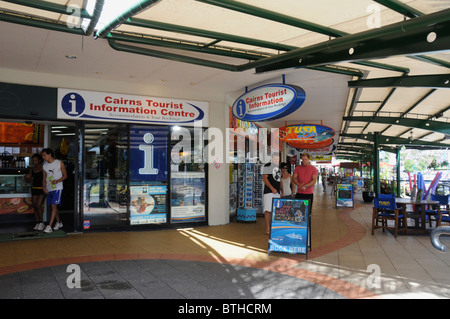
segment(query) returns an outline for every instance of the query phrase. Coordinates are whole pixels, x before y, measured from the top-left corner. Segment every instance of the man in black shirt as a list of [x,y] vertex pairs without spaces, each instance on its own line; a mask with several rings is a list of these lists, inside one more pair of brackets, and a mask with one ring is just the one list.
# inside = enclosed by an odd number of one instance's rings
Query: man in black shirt
[[279,154],[274,154],[276,155],[272,155],[272,163],[268,163],[264,165],[262,174],[263,174],[262,179],[264,183],[264,210],[266,229],[266,234],[270,233],[271,218],[272,206],[272,202],[273,198],[280,198],[280,188],[281,176],[282,174],[279,165]]

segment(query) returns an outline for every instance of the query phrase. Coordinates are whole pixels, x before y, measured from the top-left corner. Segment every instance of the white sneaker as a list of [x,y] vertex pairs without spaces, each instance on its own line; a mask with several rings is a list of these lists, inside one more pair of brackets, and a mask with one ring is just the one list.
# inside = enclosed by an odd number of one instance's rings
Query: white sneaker
[[55,226],[52,228],[55,230],[57,230],[63,227],[63,226],[62,222],[56,222]]
[[40,231],[44,230],[45,224],[41,222],[41,223],[38,224],[35,229],[39,231]]
[[34,226],[33,230],[38,230],[39,223],[38,223]]
[[44,231],[46,233],[51,233],[53,231],[51,226],[49,225],[47,225]]

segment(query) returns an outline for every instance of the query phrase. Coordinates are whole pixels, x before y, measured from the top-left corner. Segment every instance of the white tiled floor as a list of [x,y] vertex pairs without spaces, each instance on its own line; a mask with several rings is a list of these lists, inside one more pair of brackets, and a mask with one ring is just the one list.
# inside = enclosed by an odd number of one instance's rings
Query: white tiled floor
[[[450,298],[450,252],[441,252],[432,247],[429,236],[425,235],[418,236],[400,235],[396,238],[388,232],[382,232],[382,230],[375,230],[375,234],[371,236],[371,205],[366,204],[352,211],[351,217],[366,228],[366,234],[363,239],[353,244],[328,254],[300,264],[297,267],[334,277],[363,287],[377,294],[382,298]],[[447,238],[441,237],[442,243],[450,244]],[[375,274],[380,273],[379,281],[375,281]]]

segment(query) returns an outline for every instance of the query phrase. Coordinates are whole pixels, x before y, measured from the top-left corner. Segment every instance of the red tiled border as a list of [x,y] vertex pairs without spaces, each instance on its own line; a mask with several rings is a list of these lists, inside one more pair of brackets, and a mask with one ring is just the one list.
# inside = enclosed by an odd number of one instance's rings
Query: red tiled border
[[[295,277],[312,282],[327,288],[340,294],[347,298],[353,299],[360,298],[376,298],[377,295],[359,286],[332,277],[306,270],[293,267],[295,265],[305,260],[305,255],[294,255],[284,258],[280,258],[270,261],[260,261],[240,258],[216,257],[205,255],[163,254],[110,254],[102,255],[73,257],[39,261],[4,267],[0,267],[0,275],[46,267],[88,262],[116,260],[157,259],[165,259],[208,262],[224,263],[262,269]],[[349,209],[345,209],[338,212],[338,216],[345,224],[348,228],[347,234],[339,240],[323,246],[314,249],[308,254],[309,258],[316,258],[356,242],[364,237],[366,232],[364,227],[353,220],[350,215],[353,210]]]

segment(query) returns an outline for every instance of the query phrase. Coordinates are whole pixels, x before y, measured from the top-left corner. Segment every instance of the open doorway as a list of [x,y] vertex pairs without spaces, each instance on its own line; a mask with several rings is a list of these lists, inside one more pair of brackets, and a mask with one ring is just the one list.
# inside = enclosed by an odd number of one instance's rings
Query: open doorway
[[[76,210],[76,203],[78,199],[77,192],[77,173],[78,145],[79,141],[76,124],[71,123],[67,123],[56,123],[48,124],[48,140],[46,144],[54,151],[56,159],[61,160],[65,165],[68,177],[63,183],[63,190],[62,194],[61,205],[59,208],[59,214],[63,224],[63,230],[66,232],[73,232],[78,229],[78,224],[75,212]],[[49,211],[47,207],[47,212]]]

